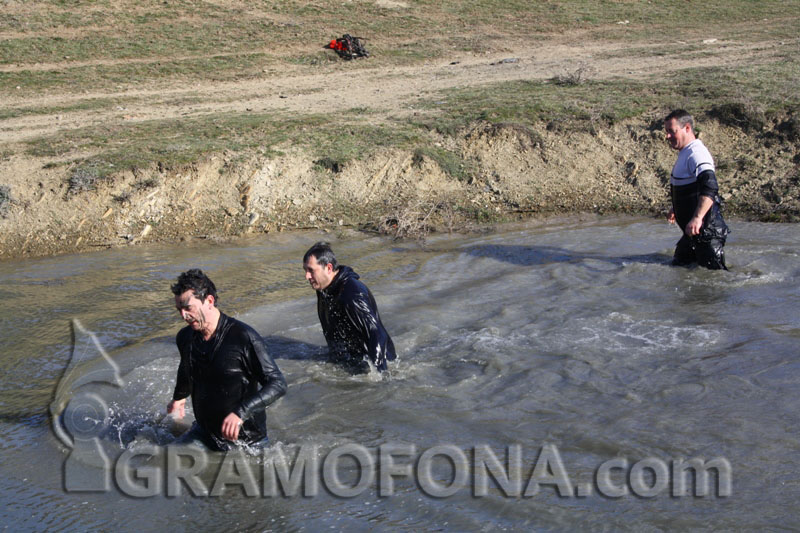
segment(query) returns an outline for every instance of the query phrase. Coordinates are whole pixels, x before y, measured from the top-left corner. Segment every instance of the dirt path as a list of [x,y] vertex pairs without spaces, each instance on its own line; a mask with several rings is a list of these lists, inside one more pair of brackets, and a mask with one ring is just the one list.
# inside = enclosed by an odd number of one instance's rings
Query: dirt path
[[[399,116],[412,111],[415,101],[441,90],[514,80],[545,79],[584,68],[588,77],[597,79],[645,77],[684,68],[689,64],[698,67],[706,67],[771,61],[779,55],[784,42],[741,43],[711,40],[686,43],[690,52],[664,53],[663,45],[637,45],[629,51],[619,44],[593,42],[582,44],[577,36],[554,43],[517,46],[502,53],[489,55],[464,54],[418,66],[375,68],[371,65],[342,63],[322,66],[323,73],[306,74],[307,68],[289,67],[278,73],[266,68],[263,78],[235,82],[194,84],[181,87],[157,86],[92,93],[9,98],[0,105],[0,109],[31,109],[69,106],[96,99],[119,99],[125,103],[111,108],[25,115],[0,121],[0,143],[12,144],[39,136],[96,124],[175,118],[188,118],[209,114],[231,112],[328,113],[334,110],[361,107],[390,116]],[[63,68],[63,66],[16,66],[4,67],[6,71],[27,68]]]

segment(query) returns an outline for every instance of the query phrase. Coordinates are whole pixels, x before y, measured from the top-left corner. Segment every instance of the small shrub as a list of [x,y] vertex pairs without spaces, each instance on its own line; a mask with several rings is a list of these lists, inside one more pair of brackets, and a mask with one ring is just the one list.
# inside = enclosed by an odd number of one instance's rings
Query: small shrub
[[157,179],[153,177],[141,180],[133,184],[133,188],[137,191],[141,191],[156,187],[160,184]]
[[10,206],[12,202],[10,194],[10,187],[5,185],[0,185],[0,217],[5,217]]
[[335,173],[338,173],[342,171],[344,167],[344,163],[328,157],[324,157],[314,161],[313,164],[317,167],[323,170],[328,171]]
[[797,116],[793,116],[779,124],[776,128],[785,139],[791,142],[796,142],[800,140],[800,120]]
[[437,203],[424,200],[418,200],[411,203],[399,203],[390,207],[387,213],[378,224],[377,230],[381,233],[390,235],[395,239],[412,239],[424,244],[428,234],[433,230],[430,219],[437,209]]
[[752,103],[740,103],[728,103],[715,106],[708,112],[708,116],[715,119],[722,124],[738,128],[746,132],[759,132],[766,126],[767,120],[763,111]]
[[83,192],[96,190],[98,181],[100,180],[100,174],[96,166],[90,165],[76,168],[68,179],[68,194],[71,195],[78,194]]
[[113,200],[121,204],[125,204],[130,202],[131,194],[128,190],[118,195],[114,196],[113,195]]
[[555,76],[550,79],[551,82],[558,86],[572,87],[581,85],[586,82],[591,70],[588,66],[582,66],[571,72],[566,71]]

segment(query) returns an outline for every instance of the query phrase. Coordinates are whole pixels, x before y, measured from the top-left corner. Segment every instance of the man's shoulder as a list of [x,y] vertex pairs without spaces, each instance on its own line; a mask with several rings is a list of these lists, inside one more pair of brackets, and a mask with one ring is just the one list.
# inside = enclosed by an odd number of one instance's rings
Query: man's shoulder
[[369,294],[369,290],[365,283],[361,281],[357,275],[353,276],[350,276],[343,280],[341,286],[340,297],[349,299],[357,296],[361,294]]
[[343,280],[343,286],[350,288],[366,288],[366,285],[360,279],[358,275],[352,275]]
[[248,340],[259,339],[261,338],[257,331],[250,325],[238,319],[225,315],[226,326],[226,336],[231,335],[241,340]]
[[696,138],[690,142],[688,146],[694,148],[701,147],[705,148],[705,146],[703,142],[700,138]]
[[691,156],[697,157],[698,156],[706,156],[710,157],[710,153],[708,149],[700,139],[696,139],[687,146],[687,153]]
[[709,164],[713,165],[713,159],[709,151],[700,139],[695,139],[684,147],[679,151],[675,165],[676,170],[685,168],[691,175],[696,167],[702,164]]
[[229,332],[240,333],[247,333],[255,331],[251,326],[244,322],[240,320],[230,316],[224,315],[227,323],[226,326]]

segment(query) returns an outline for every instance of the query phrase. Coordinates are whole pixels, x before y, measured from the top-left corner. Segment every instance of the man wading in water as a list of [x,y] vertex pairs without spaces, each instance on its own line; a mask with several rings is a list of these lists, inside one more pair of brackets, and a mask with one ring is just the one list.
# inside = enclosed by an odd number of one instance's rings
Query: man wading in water
[[720,210],[720,201],[714,163],[709,151],[695,135],[692,116],[684,110],[674,110],[666,117],[664,123],[667,139],[671,147],[679,152],[671,174],[672,207],[668,215],[668,221],[679,225],[683,234],[676,246],[672,264],[682,266],[697,263],[709,269],[725,269],[724,244],[729,230],[722,217]]
[[395,360],[396,354],[393,342],[382,324],[374,297],[366,285],[359,280],[359,276],[348,266],[338,265],[334,254],[328,243],[318,242],[307,251],[303,260],[306,279],[317,292],[318,314],[332,360],[345,366],[353,373],[369,372],[369,362],[380,372],[387,370],[387,361]]
[[214,283],[199,269],[193,269],[181,274],[171,289],[175,297],[175,305],[182,318],[188,325],[177,334],[176,342],[181,355],[173,398],[166,411],[181,419],[184,415],[186,397],[191,396],[196,420],[191,429],[177,441],[181,444],[200,444],[214,451],[227,451],[239,444],[262,446],[267,444],[266,417],[265,408],[286,393],[286,381],[267,350],[263,339],[249,326],[220,312],[216,306],[217,295]]

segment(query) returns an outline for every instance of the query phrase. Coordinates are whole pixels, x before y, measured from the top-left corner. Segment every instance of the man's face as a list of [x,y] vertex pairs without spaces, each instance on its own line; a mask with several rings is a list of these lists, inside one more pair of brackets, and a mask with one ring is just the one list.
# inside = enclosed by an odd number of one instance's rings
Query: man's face
[[331,264],[320,265],[312,254],[304,264],[305,276],[312,288],[319,291],[327,288],[331,283],[335,275]]
[[214,305],[214,297],[210,295],[201,301],[197,298],[192,290],[188,290],[180,295],[175,296],[175,301],[176,307],[183,320],[196,331],[202,330],[208,322],[210,312]]
[[688,123],[683,126],[681,126],[677,119],[671,119],[665,122],[665,128],[667,140],[673,149],[680,150],[690,143],[694,138],[690,124]]

